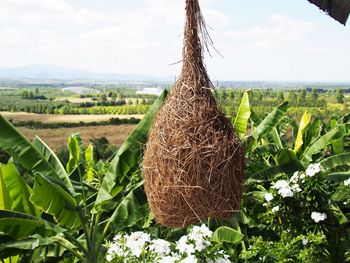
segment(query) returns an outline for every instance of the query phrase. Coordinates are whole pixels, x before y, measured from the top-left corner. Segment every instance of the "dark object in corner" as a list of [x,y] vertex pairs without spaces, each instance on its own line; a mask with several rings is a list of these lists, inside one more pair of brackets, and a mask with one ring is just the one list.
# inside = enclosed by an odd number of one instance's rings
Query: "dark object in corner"
[[311,3],[317,6],[333,18],[344,25],[346,25],[346,23],[350,13],[350,0],[307,0]]

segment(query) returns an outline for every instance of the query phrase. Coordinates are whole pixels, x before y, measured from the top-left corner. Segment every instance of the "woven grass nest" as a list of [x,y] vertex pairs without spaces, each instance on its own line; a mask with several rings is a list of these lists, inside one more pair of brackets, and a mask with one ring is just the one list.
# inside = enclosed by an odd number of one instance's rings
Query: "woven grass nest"
[[203,52],[211,40],[207,32],[199,5],[198,0],[186,0],[186,20],[183,53],[183,66],[181,75],[175,83],[162,108],[156,117],[146,147],[143,164],[144,184],[150,207],[158,223],[170,227],[184,227],[190,224],[195,224],[208,217],[225,219],[230,217],[239,210],[242,193],[242,188],[244,164],[244,152],[240,141],[231,123],[219,110],[212,94],[212,85],[203,62]]

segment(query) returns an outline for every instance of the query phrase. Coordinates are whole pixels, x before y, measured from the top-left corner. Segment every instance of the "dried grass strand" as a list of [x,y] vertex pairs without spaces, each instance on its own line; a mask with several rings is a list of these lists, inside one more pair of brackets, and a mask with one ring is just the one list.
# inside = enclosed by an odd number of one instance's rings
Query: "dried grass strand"
[[220,218],[229,218],[239,210],[242,193],[242,188],[244,164],[244,154],[242,145],[230,122],[219,110],[211,90],[213,86],[210,80],[203,62],[203,53],[212,42],[207,30],[199,5],[198,0],[186,0],[186,18],[183,54],[183,67],[180,77],[175,83],[163,107],[157,115],[153,124],[146,147],[143,164],[143,171],[145,182],[145,189],[150,207],[158,222],[169,227],[182,227],[199,222],[209,217]]

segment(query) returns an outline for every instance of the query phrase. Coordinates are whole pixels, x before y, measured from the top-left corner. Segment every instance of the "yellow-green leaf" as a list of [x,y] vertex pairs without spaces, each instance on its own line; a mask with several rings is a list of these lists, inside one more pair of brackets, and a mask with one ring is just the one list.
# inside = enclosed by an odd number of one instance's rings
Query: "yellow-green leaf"
[[297,136],[295,143],[294,150],[295,154],[296,152],[296,155],[303,145],[304,142],[303,139],[306,129],[309,124],[311,120],[311,114],[307,111],[305,111],[301,119]]

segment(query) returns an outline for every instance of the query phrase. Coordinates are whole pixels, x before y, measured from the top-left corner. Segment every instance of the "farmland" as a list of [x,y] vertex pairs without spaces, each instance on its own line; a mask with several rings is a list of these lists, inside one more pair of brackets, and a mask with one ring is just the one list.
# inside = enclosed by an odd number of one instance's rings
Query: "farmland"
[[90,115],[65,115],[45,114],[41,114],[21,112],[0,112],[0,114],[10,120],[13,120],[14,123],[20,122],[29,121],[48,123],[72,123],[87,122],[85,123],[95,122],[106,121],[112,118],[127,119],[133,118],[138,119],[142,119],[144,115],[116,115],[112,114]]
[[[81,132],[84,143],[88,143],[88,137],[106,137],[110,143],[119,146],[137,122],[147,111],[157,96],[149,94],[139,94],[138,90],[147,89],[156,84],[148,83],[137,85],[125,83],[121,84],[113,84],[83,83],[79,85],[71,84],[63,85],[59,83],[3,83],[0,92],[0,113],[12,122],[31,139],[36,135],[46,140],[55,150],[66,144],[69,134],[77,131]],[[350,110],[350,97],[349,86],[336,84],[314,84],[286,84],[282,85],[271,83],[217,83],[214,94],[217,99],[219,106],[228,118],[234,118],[244,91],[250,89],[250,99],[251,107],[258,116],[262,117],[285,100],[291,101],[287,115],[297,121],[307,109],[312,115],[328,121],[332,115],[344,115]],[[161,88],[169,88],[170,84],[163,83]],[[125,122],[109,121],[113,119],[125,120]]]
[[67,146],[67,138],[72,134],[79,132],[80,135],[84,144],[87,146],[92,138],[99,138],[103,137],[107,138],[110,143],[116,146],[120,146],[130,133],[137,125],[122,125],[114,126],[111,125],[107,126],[98,126],[71,128],[47,129],[33,129],[22,127],[20,127],[17,129],[33,142],[35,136],[38,136],[46,142],[52,149],[56,151],[63,147]]

